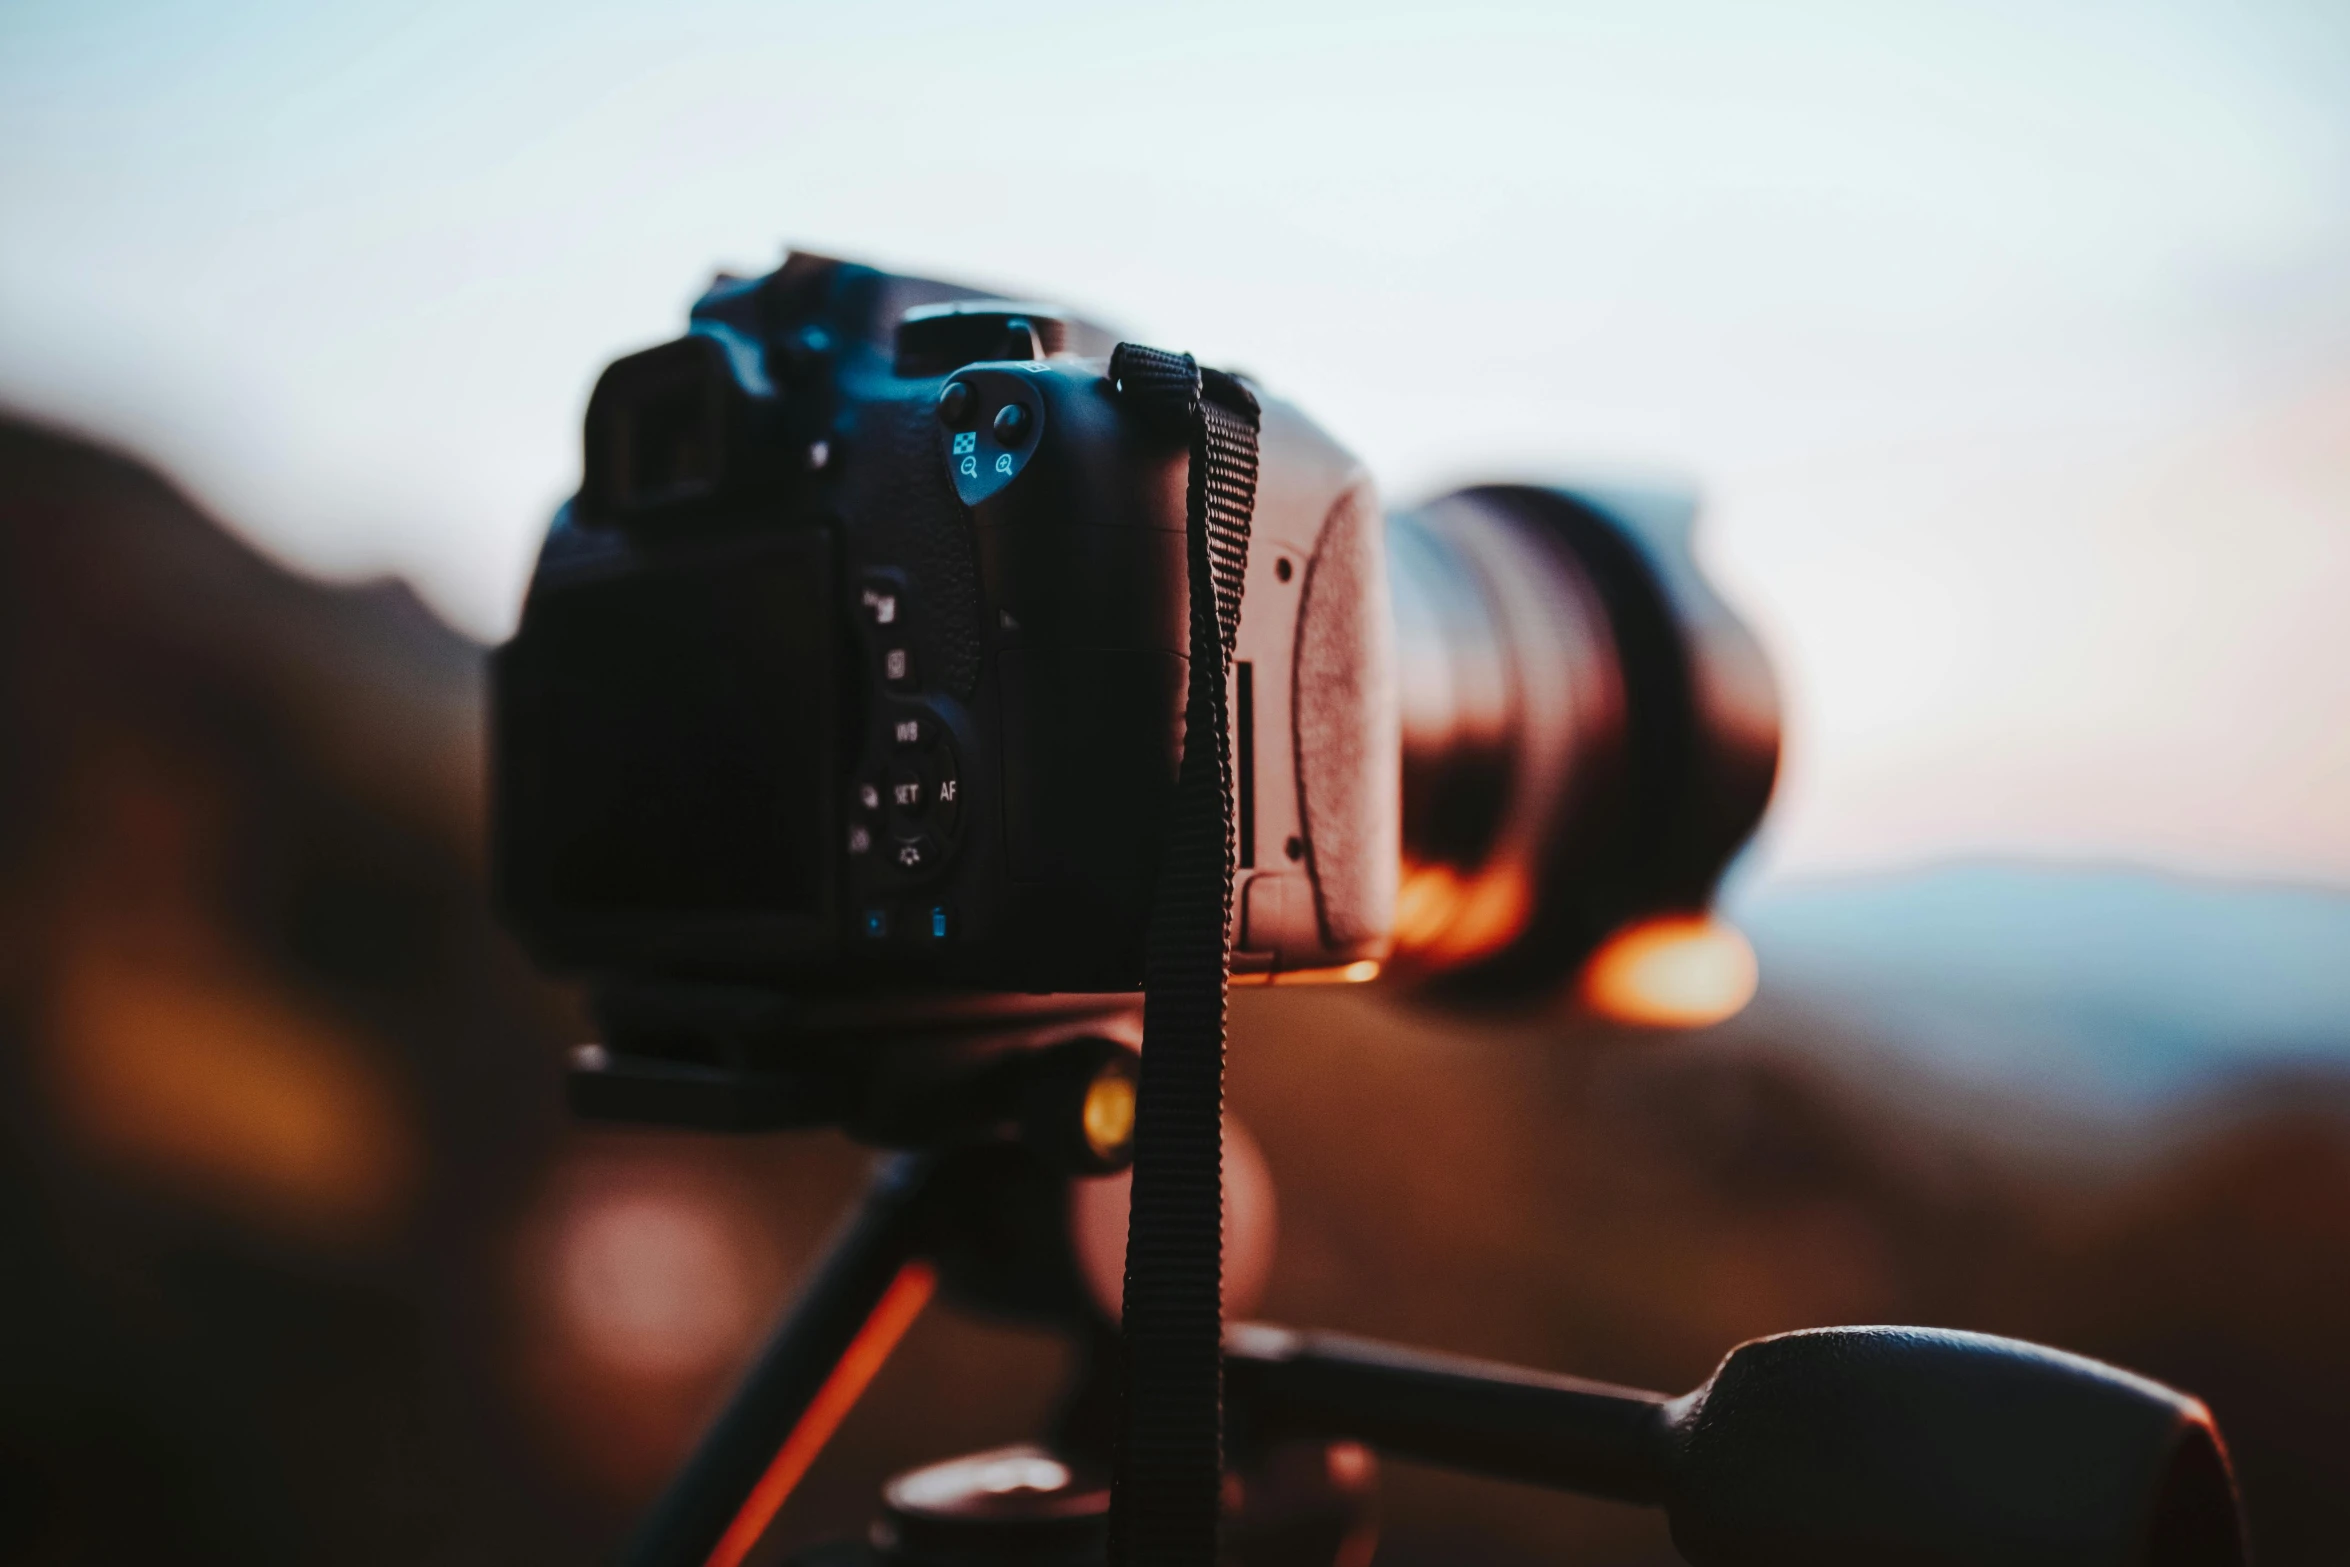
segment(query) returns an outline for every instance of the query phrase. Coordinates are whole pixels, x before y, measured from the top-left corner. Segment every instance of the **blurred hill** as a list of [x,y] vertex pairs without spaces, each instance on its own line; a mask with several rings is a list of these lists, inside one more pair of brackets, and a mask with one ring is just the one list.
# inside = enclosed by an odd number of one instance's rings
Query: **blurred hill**
[[[709,1409],[857,1181],[864,1155],[832,1137],[733,1140],[570,1129],[560,1118],[556,1062],[584,1025],[570,998],[536,978],[487,915],[481,883],[480,654],[392,585],[324,586],[257,556],[139,464],[18,419],[0,423],[0,1237],[0,1562],[573,1562],[603,1556]],[[1905,1320],[2017,1333],[2119,1361],[2205,1395],[2235,1445],[2264,1562],[2334,1562],[2350,1534],[2350,1350],[2350,900],[2328,894],[1995,865],[1756,893],[1738,910],[1764,958],[1764,992],[1741,1018],[1696,1035],[1631,1034],[1557,1016],[1467,1026],[1355,992],[1258,990],[1235,995],[1232,1094],[1280,1182],[1284,1241],[1266,1313],[1664,1388],[1692,1386],[1738,1338],[1807,1324]],[[776,1546],[855,1528],[891,1469],[1032,1431],[1066,1359],[1051,1339],[931,1313],[786,1510]],[[1671,1562],[1661,1523],[1642,1512],[1395,1466],[1387,1481],[1384,1563]]]

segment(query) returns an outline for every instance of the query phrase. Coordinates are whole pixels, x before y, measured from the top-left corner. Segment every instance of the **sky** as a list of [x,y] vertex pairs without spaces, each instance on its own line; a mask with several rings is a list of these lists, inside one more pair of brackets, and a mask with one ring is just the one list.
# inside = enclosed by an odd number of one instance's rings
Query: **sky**
[[579,414],[604,361],[671,335],[713,270],[762,271],[793,245],[1065,301],[1136,336],[1252,372],[1350,442],[1400,502],[1464,479],[1591,476],[1693,484],[1706,496],[1705,557],[1770,646],[1789,699],[1788,764],[1757,868],[1795,878],[1983,855],[2134,863],[2284,881],[2350,885],[2350,6],[2298,3],[1428,5],[925,5],[422,3],[380,7],[0,0],[0,400],[143,452],[264,549],[328,575],[402,574],[465,630],[493,639],[510,627],[546,513],[577,479]]

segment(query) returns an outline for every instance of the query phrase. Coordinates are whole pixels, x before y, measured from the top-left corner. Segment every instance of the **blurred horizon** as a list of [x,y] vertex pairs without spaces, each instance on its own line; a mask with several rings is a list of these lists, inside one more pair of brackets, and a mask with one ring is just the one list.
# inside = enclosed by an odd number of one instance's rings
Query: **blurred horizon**
[[1459,478],[1574,473],[1693,478],[1708,496],[1704,550],[1776,659],[1790,704],[1787,770],[1750,877],[1813,878],[1988,856],[2128,863],[2251,880],[2350,885],[2350,199],[2350,14],[2323,4],[1735,6],[1710,0],[1647,8],[1038,7],[983,17],[948,8],[420,6],[369,16],[280,5],[79,7],[25,0],[0,12],[0,400],[133,450],[280,559],[336,577],[396,572],[470,635],[494,639],[511,621],[540,526],[576,472],[576,419],[600,365],[670,334],[713,269],[765,270],[789,243],[1049,298],[1261,376],[1352,443],[1399,501]]

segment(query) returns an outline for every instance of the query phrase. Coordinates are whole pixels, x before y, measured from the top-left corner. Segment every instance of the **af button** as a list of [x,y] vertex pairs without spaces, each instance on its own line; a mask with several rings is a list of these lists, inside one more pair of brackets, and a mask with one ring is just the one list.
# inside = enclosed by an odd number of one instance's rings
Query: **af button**
[[925,771],[929,788],[931,824],[942,834],[952,834],[959,820],[961,804],[960,781],[951,747],[942,738],[925,757]]

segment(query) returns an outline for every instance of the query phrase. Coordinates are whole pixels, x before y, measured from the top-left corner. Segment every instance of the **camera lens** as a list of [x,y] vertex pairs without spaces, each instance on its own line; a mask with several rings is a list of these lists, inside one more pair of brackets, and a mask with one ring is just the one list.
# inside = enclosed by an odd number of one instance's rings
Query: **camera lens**
[[1553,991],[1609,933],[1638,917],[1703,906],[1725,863],[1759,819],[1776,766],[1778,705],[1757,645],[1707,588],[1688,552],[1688,502],[1499,485],[1458,492],[1389,519],[1403,754],[1403,864],[1391,970],[1457,996],[1501,999]]

